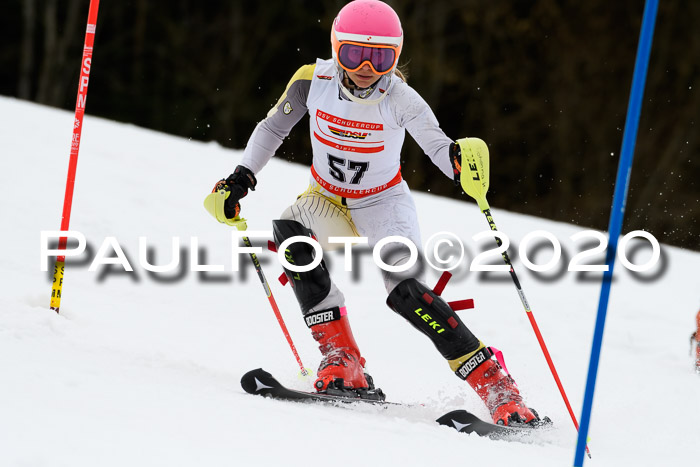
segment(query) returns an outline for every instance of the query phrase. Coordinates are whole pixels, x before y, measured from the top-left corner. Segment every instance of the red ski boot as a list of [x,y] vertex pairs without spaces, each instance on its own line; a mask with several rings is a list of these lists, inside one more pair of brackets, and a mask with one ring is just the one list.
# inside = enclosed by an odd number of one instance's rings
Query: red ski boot
[[[312,335],[319,345],[323,358],[318,369],[317,378],[314,385],[317,391],[326,391],[330,388],[339,389],[366,389],[371,388],[364,372],[365,359],[361,355],[352,333],[346,313],[338,313],[337,309],[318,312],[307,315],[307,324],[310,318],[319,321],[326,321],[319,324],[311,325]],[[340,314],[339,318],[328,321],[320,317],[325,313],[335,318]]]
[[492,416],[494,423],[502,425],[521,424],[538,424],[540,420],[536,412],[526,406],[513,379],[498,362],[488,348],[484,347],[465,360],[459,359],[463,362],[457,372],[458,376],[463,377],[476,392],[488,408]]

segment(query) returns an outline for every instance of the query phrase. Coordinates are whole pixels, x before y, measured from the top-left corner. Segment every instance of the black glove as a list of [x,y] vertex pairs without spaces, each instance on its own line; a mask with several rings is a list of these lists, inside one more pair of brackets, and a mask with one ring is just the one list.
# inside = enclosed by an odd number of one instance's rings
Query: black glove
[[252,171],[243,166],[239,165],[235,170],[228,178],[220,180],[215,187],[214,192],[223,188],[231,193],[226,199],[224,205],[224,213],[228,219],[234,219],[240,212],[240,206],[239,201],[248,194],[248,189],[255,191],[255,187],[257,183],[255,176]]
[[461,176],[461,150],[459,144],[454,142],[450,144],[449,150],[449,154],[450,160],[453,170],[453,180],[456,186],[459,187],[461,186],[460,180]]

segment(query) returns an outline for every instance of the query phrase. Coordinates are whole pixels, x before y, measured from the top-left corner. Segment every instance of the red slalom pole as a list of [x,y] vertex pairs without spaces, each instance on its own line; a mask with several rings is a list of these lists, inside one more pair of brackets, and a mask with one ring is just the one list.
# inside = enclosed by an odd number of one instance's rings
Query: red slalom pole
[[[462,138],[457,141],[461,157],[460,168],[455,168],[455,172],[459,174],[459,181],[465,193],[475,199],[480,209],[485,216],[491,231],[498,231],[496,224],[490,211],[490,206],[486,199],[489,183],[489,152],[486,143],[478,138]],[[503,250],[501,255],[508,269],[520,299],[544,356],[574,425],[578,432],[579,425],[543,338],[506,250]],[[495,235],[496,244],[502,248],[502,240]],[[586,451],[590,457],[590,451],[586,445]]]
[[[546,361],[567,409],[574,425],[577,431],[579,431],[579,425],[552,359],[525,295],[509,257],[507,251],[502,251],[502,257],[505,263],[509,268],[509,272],[516,288],[518,294]],[[498,231],[486,199],[482,198],[479,202],[480,206],[484,206],[482,210],[492,231]],[[500,238],[496,236],[496,242],[499,247],[503,246]],[[590,451],[586,444],[585,449],[590,459],[591,456]]]
[[[77,96],[69,163],[62,216],[61,227],[62,232],[69,230],[70,218],[78,158],[89,79],[99,3],[99,0],[90,0],[88,16]],[[65,255],[59,255],[56,259],[54,270],[50,308],[58,313],[60,308],[65,262]],[[58,246],[58,250],[65,250],[67,242],[67,237],[60,237]]]
[[[264,289],[270,304],[277,320],[300,369],[300,375],[305,376],[310,375],[310,370],[306,369],[303,364],[293,342],[272,292],[268,283],[256,254],[251,252],[249,255],[250,256],[261,283]],[[237,218],[236,227],[241,231],[245,231],[248,227],[245,219]],[[242,239],[245,246],[249,248],[253,248],[248,236],[243,236]]]
[[[577,431],[579,430],[579,425],[576,418],[558,374],[538,326],[531,310],[526,310],[528,318],[535,333],[537,339],[539,343],[551,372],[565,404],[574,425]],[[587,446],[586,449],[588,451]]]

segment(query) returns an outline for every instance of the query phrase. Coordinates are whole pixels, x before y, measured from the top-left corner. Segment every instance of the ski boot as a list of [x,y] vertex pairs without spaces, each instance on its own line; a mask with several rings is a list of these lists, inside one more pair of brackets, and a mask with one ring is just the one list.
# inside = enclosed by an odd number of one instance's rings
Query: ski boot
[[472,355],[465,357],[458,373],[462,375],[468,384],[472,387],[488,408],[495,424],[504,425],[527,425],[537,426],[549,420],[545,417],[543,422],[536,412],[526,406],[512,377],[507,373],[488,348],[483,347]]
[[352,333],[347,316],[343,315],[338,319],[311,326],[312,336],[320,344],[319,348],[323,356],[317,372],[317,377],[314,386],[317,391],[329,394],[384,400],[384,395],[381,390],[375,388],[371,376],[364,372],[365,359],[361,355]]

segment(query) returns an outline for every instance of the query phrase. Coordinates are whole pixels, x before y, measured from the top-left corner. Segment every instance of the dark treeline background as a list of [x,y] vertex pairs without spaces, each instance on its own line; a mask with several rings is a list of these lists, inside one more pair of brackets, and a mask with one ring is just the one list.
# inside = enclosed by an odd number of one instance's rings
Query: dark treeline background
[[[577,1],[434,0],[389,2],[401,16],[406,40],[400,62],[408,67],[409,83],[428,101],[449,137],[479,136],[490,145],[492,171],[489,201],[496,207],[602,229],[607,229],[644,0],[603,0]],[[266,115],[299,65],[330,57],[329,28],[343,1],[286,1],[102,0],[100,7],[87,108],[88,113],[200,140],[215,140],[226,147],[243,148],[255,124]],[[662,1],[659,11],[632,175],[624,231],[647,229],[661,241],[700,250],[699,215],[700,143],[698,139],[700,35],[700,1]],[[0,93],[70,110],[74,107],[89,0],[5,0],[0,18]],[[463,196],[429,161],[409,137],[404,150],[403,174],[412,188],[453,197]],[[303,120],[282,147],[278,156],[306,164],[311,161],[307,122]]]

